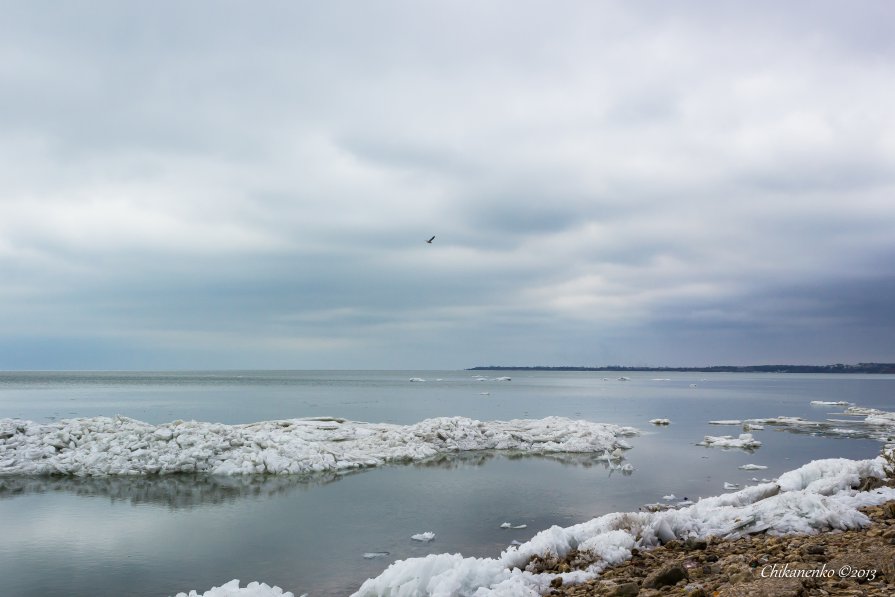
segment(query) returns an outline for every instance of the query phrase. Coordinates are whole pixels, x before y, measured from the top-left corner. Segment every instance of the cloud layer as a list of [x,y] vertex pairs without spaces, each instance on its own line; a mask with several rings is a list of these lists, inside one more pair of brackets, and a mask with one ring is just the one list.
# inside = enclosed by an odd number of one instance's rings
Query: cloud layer
[[895,179],[895,43],[885,30],[895,11],[889,2],[862,2],[860,10],[832,2],[752,3],[496,2],[271,3],[259,6],[225,2],[128,6],[98,1],[62,8],[19,2],[0,26],[0,274],[0,368],[282,368],[452,368],[484,364],[697,364],[894,360]]

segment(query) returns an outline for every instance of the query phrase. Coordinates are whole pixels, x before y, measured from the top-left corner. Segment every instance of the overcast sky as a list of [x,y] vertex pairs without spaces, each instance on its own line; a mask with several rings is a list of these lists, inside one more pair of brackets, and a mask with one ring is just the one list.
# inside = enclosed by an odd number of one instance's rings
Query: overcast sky
[[895,2],[436,1],[114,2],[2,2],[0,53],[0,369],[377,368],[460,368],[478,365],[684,365],[895,361]]

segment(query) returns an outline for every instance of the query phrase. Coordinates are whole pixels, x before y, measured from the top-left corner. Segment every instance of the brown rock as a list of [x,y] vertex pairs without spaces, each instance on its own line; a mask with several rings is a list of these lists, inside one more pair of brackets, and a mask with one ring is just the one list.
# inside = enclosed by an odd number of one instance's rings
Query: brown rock
[[674,563],[663,567],[649,575],[643,582],[643,588],[660,588],[666,586],[672,586],[676,584],[680,581],[689,578],[685,568],[678,563]]

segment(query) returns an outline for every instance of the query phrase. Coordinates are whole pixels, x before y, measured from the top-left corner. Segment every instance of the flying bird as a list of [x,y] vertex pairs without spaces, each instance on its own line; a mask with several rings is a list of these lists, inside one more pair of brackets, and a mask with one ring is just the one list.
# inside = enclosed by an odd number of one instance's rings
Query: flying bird
[[434,234],[431,238],[426,241],[429,244],[431,244],[433,241],[435,237]]

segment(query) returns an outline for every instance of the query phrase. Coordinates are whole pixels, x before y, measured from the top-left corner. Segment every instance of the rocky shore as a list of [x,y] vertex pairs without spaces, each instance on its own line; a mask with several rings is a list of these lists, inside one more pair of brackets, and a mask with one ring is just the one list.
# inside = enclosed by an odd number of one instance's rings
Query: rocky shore
[[[706,540],[671,541],[660,547],[646,551],[635,550],[631,560],[605,570],[598,578],[582,584],[562,586],[559,577],[545,595],[560,597],[604,596],[627,597],[657,597],[669,595],[686,595],[692,597],[773,597],[840,596],[891,597],[895,594],[895,500],[881,505],[861,509],[872,521],[868,527],[855,531],[835,531],[813,535],[774,536],[762,534],[747,536],[736,541]],[[538,562],[542,571],[566,572],[582,566],[584,559],[574,552],[560,560]]]

